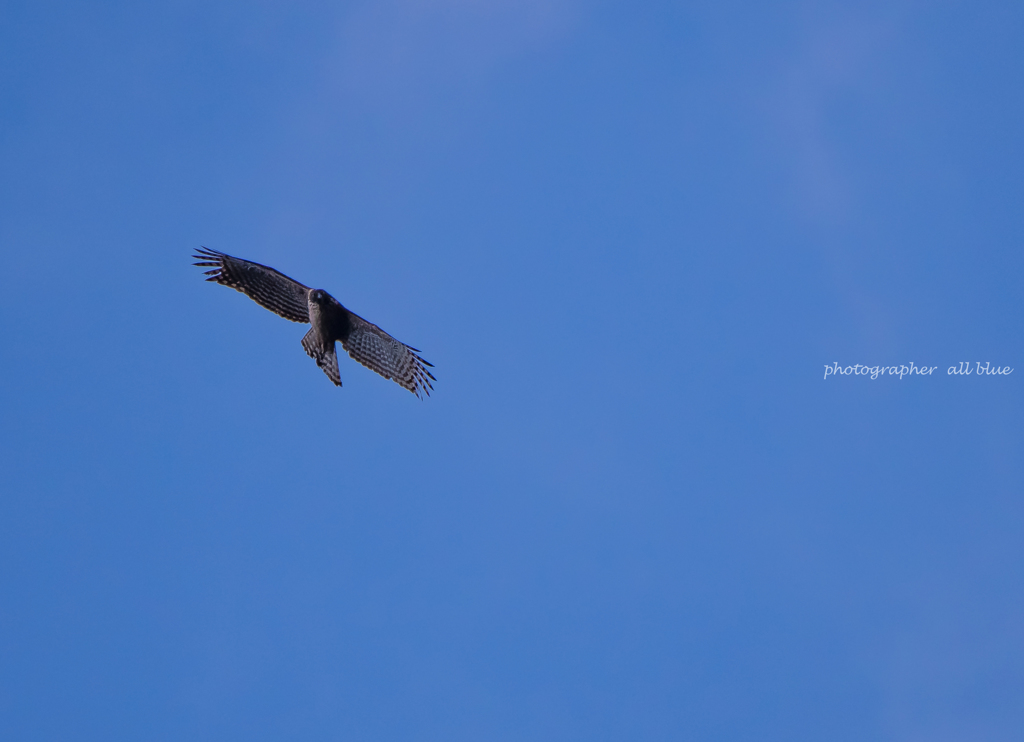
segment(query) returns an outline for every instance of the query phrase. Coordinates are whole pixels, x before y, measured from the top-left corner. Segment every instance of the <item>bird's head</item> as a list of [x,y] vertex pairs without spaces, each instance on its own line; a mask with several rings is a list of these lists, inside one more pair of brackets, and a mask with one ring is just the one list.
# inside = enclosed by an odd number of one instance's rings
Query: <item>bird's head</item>
[[319,305],[327,302],[328,296],[326,292],[320,289],[315,289],[310,292],[309,297],[311,301]]

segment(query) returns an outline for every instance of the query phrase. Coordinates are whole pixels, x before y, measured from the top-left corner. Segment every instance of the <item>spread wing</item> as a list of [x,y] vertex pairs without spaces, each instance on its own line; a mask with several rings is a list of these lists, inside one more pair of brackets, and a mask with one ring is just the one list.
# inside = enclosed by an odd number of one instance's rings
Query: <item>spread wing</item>
[[193,257],[199,259],[194,265],[212,268],[204,272],[207,279],[235,289],[245,294],[264,307],[291,321],[309,323],[308,302],[308,287],[267,266],[231,256],[203,247]]
[[419,357],[417,350],[400,342],[373,324],[350,312],[351,328],[347,339],[342,342],[344,348],[352,358],[387,379],[393,380],[419,397],[422,393],[429,396],[434,378],[427,369],[431,364]]

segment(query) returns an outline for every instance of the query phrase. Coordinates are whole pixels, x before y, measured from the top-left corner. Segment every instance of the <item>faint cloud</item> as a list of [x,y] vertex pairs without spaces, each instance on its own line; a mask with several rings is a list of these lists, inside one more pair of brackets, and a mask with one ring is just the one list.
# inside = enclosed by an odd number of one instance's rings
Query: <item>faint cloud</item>
[[472,117],[464,115],[473,94],[503,69],[547,52],[575,31],[580,16],[578,0],[364,0],[337,13],[331,20],[327,44],[310,85],[310,94],[298,101],[291,113],[288,153],[282,160],[282,172],[294,191],[305,194],[293,214],[283,214],[273,233],[290,236],[312,228],[311,205],[327,193],[336,194],[334,204],[320,204],[321,214],[358,213],[367,200],[396,197],[396,190],[407,180],[409,159],[457,143],[472,124]]
[[573,0],[386,0],[363,4],[342,20],[338,46],[331,65],[337,80],[343,87],[373,93],[414,92],[419,88],[452,81],[472,81],[486,76],[502,63],[545,48],[571,30],[577,17],[577,3]]
[[1024,636],[1019,628],[1020,608],[1008,605],[1007,618],[993,625],[966,614],[970,609],[958,606],[944,606],[932,616],[919,618],[914,630],[895,636],[889,650],[884,684],[885,722],[890,738],[896,740],[932,740],[944,742],[967,742],[971,740],[1016,740],[1024,717],[1019,702],[1024,686],[1024,675],[1020,671]]
[[786,156],[791,174],[790,189],[797,211],[813,221],[835,222],[844,220],[855,207],[855,196],[849,175],[849,166],[838,143],[844,112],[856,107],[858,92],[871,85],[875,72],[873,64],[893,36],[897,26],[890,14],[851,11],[837,8],[831,11],[817,11],[803,21],[800,41],[793,54],[776,67],[762,103]]
[[[846,238],[862,208],[863,189],[871,184],[863,177],[870,152],[861,128],[871,122],[871,116],[885,115],[872,102],[873,91],[887,79],[887,57],[904,23],[904,5],[899,4],[875,7],[810,6],[795,19],[792,50],[767,69],[768,80],[759,103],[766,119],[768,136],[781,160],[782,194],[796,216],[815,231],[823,249],[829,256],[836,290],[857,329],[861,350],[883,355],[891,354],[901,347],[901,323],[888,292],[878,290],[875,262],[866,267],[865,259],[878,245],[851,246]],[[869,225],[857,224],[856,231],[862,237],[871,230]]]

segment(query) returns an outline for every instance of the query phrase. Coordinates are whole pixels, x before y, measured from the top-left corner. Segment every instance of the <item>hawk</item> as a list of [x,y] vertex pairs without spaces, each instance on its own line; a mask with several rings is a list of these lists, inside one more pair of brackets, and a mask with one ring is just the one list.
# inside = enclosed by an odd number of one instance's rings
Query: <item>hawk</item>
[[429,396],[434,378],[427,368],[433,366],[418,355],[419,351],[397,340],[377,326],[353,313],[325,291],[308,287],[267,266],[235,257],[203,247],[191,257],[198,259],[193,265],[211,269],[204,272],[206,279],[235,289],[245,294],[262,306],[291,321],[312,324],[311,328],[301,340],[302,346],[335,385],[342,386],[334,344],[338,340],[352,358],[387,379],[391,379],[420,398],[422,394]]

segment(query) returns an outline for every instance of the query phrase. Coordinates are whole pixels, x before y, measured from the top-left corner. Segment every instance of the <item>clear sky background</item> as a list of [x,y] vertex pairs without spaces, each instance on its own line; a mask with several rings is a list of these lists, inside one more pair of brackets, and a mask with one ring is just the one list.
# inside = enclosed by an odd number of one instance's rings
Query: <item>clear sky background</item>
[[[1024,5],[1018,2],[738,3],[389,0],[378,2],[0,3],[0,735],[4,740],[1017,740],[1024,725],[1024,290]],[[200,244],[267,264],[335,296],[436,364],[436,393],[424,403],[344,356],[337,390],[299,347],[303,330],[226,288],[205,283],[188,256]],[[932,377],[822,378],[831,363],[937,365]],[[960,360],[1014,367],[1009,377],[948,376]]]

